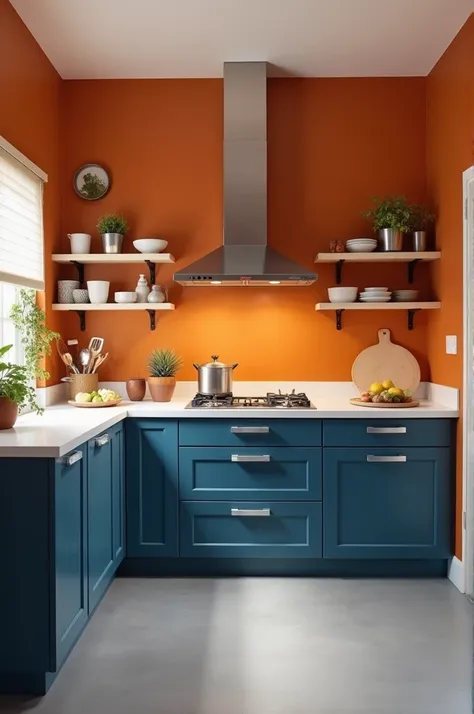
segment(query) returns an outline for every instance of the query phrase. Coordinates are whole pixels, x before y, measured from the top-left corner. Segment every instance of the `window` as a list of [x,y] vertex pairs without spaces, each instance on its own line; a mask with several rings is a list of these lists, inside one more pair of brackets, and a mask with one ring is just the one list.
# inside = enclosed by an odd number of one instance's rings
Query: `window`
[[19,289],[13,285],[4,283],[0,283],[0,346],[13,345],[12,349],[5,355],[5,361],[23,365],[24,357],[19,334],[10,318],[11,307],[16,303]]

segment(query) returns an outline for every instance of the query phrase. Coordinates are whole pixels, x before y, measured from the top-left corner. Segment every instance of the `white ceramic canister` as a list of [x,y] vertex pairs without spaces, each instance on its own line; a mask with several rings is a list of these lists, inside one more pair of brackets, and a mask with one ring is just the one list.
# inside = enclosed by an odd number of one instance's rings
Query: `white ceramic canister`
[[100,304],[107,303],[110,285],[110,282],[104,281],[95,280],[93,281],[87,281],[87,287],[89,294],[90,303],[95,304]]
[[90,253],[91,239],[91,235],[84,233],[74,233],[70,234],[67,234],[71,244],[71,254],[86,254]]
[[135,290],[137,294],[137,303],[146,303],[150,290],[146,278],[144,274],[140,274],[138,282]]
[[150,303],[162,303],[167,301],[168,297],[167,291],[162,288],[161,286],[157,285],[153,285],[151,291],[148,295],[147,300]]

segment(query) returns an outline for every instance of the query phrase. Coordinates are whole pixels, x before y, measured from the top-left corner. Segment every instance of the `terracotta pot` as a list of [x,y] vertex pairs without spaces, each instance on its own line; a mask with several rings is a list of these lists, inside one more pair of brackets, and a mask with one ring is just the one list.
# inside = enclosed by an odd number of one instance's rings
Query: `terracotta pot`
[[17,419],[18,413],[18,408],[16,404],[6,397],[0,397],[0,430],[9,429],[13,427]]
[[148,377],[148,386],[153,401],[158,402],[170,402],[175,389],[176,381],[175,377]]
[[132,401],[142,401],[145,395],[146,391],[146,379],[136,378],[134,379],[129,379],[126,383],[126,388],[128,397]]

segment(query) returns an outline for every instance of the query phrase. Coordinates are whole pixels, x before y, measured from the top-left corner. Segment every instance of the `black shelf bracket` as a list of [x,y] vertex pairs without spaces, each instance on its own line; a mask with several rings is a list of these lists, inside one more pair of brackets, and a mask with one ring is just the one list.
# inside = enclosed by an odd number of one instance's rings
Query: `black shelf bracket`
[[155,331],[156,327],[156,319],[155,314],[156,316],[155,310],[147,310],[150,320],[150,329],[151,331]]
[[342,314],[344,311],[344,309],[340,309],[336,310],[336,328],[339,332],[342,328]]
[[416,266],[420,261],[421,263],[421,259],[418,258],[413,260],[408,263],[408,281],[411,285],[414,281],[414,275]]
[[150,282],[153,286],[155,284],[156,276],[156,264],[153,262],[149,260],[144,260],[147,265],[149,269],[150,277]]
[[78,278],[81,285],[82,286],[84,282],[84,264],[74,260],[70,261],[72,265],[74,265],[78,272]]
[[336,284],[340,285],[342,281],[342,268],[345,261],[346,260],[342,259],[335,264],[335,268]]
[[412,310],[408,310],[408,330],[413,330],[414,328],[414,318],[415,314],[420,310],[418,309],[410,309]]
[[83,333],[84,332],[86,327],[86,322],[85,311],[83,310],[77,310],[76,313],[79,317],[80,321],[80,329]]

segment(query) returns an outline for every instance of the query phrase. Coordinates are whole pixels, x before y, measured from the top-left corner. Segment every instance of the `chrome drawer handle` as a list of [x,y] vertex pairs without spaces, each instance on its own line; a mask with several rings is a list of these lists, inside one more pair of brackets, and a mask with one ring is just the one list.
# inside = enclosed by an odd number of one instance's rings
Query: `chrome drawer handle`
[[268,434],[270,431],[270,427],[266,426],[232,426],[230,429],[231,433],[236,434]]
[[407,427],[402,426],[400,427],[372,427],[370,426],[366,428],[367,434],[407,434]]
[[64,458],[64,462],[67,466],[71,466],[79,461],[83,458],[83,453],[80,451],[76,451]]
[[247,509],[231,508],[231,516],[242,517],[267,517],[271,516],[271,512],[270,508],[256,509]]
[[95,439],[95,446],[97,447],[101,447],[107,444],[108,444],[110,439],[108,434],[105,434]]
[[406,462],[407,458],[405,455],[387,456],[367,455],[367,462],[374,463],[399,463]]
[[243,455],[231,454],[231,461],[235,463],[253,463],[253,462],[257,463],[270,462],[270,455]]

